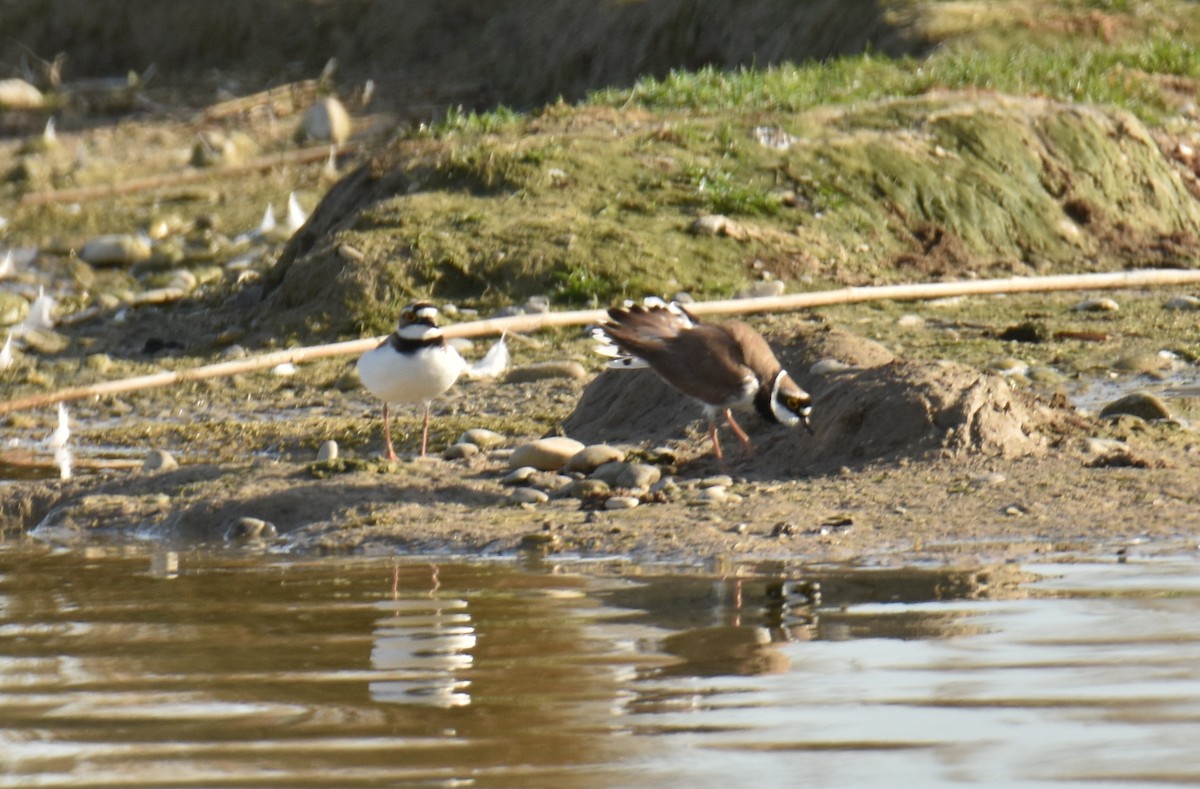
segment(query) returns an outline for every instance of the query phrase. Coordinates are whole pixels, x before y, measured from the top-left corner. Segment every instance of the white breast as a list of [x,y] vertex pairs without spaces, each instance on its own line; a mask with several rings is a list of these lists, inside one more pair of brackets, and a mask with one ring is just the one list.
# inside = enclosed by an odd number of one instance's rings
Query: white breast
[[454,348],[447,345],[422,348],[411,354],[398,353],[388,342],[379,347],[362,355],[358,360],[357,367],[362,382],[371,393],[387,403],[404,403],[427,402],[450,388],[459,377],[467,363]]

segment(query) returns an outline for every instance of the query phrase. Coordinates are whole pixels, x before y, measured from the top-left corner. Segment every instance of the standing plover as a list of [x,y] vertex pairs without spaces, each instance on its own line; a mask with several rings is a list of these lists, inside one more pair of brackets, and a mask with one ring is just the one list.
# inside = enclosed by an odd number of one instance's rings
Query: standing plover
[[748,453],[753,449],[749,438],[734,419],[730,409],[756,410],[766,419],[791,427],[808,423],[812,399],[783,368],[762,335],[743,322],[732,320],[714,325],[701,322],[676,303],[667,304],[658,299],[647,299],[645,306],[632,304],[608,309],[609,321],[596,328],[595,335],[602,344],[599,352],[615,358],[609,367],[626,368],[648,366],[673,387],[703,404],[709,421],[709,433],[717,460],[724,461],[717,435],[716,415],[722,413]]
[[431,400],[451,387],[466,367],[466,362],[454,348],[447,343],[437,324],[438,310],[430,302],[418,301],[405,307],[401,312],[397,330],[376,348],[363,354],[356,363],[361,380],[368,390],[383,401],[384,434],[387,460],[397,460],[391,441],[389,403],[421,403],[425,406],[420,457],[426,456]]

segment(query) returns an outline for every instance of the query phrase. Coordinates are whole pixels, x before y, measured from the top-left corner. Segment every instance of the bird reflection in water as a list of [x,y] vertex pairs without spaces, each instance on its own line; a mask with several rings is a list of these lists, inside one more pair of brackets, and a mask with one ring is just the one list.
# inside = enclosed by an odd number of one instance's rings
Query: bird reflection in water
[[431,588],[426,598],[401,598],[399,591],[399,566],[393,564],[392,599],[379,604],[390,613],[376,622],[370,665],[385,676],[368,684],[373,700],[384,703],[423,704],[445,708],[471,705],[470,681],[460,676],[473,665],[472,650],[476,643],[476,635],[466,599],[438,599],[440,584],[437,565],[431,565]]

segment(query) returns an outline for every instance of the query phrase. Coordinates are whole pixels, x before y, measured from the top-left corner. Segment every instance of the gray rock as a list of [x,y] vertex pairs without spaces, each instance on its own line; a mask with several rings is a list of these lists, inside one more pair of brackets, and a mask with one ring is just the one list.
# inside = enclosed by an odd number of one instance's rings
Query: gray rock
[[602,480],[587,478],[589,479],[577,480],[565,489],[566,495],[576,498],[583,498],[588,496],[605,494],[610,491],[610,486]]
[[1174,310],[1200,310],[1200,298],[1190,295],[1182,295],[1173,297],[1164,303],[1164,308]]
[[1155,375],[1170,370],[1173,365],[1171,359],[1152,352],[1136,352],[1119,358],[1112,364],[1115,369],[1127,372]]
[[473,428],[464,432],[459,438],[457,443],[473,444],[481,449],[489,449],[503,444],[506,440],[504,436],[494,431],[483,428]]
[[589,474],[606,463],[624,461],[625,453],[618,448],[605,444],[594,444],[586,447],[571,458],[565,466],[565,470]]
[[502,484],[507,486],[522,485],[528,485],[532,477],[538,470],[532,466],[520,466],[509,472],[502,480]]
[[267,521],[253,517],[242,517],[235,520],[228,528],[226,534],[226,540],[241,540],[245,541],[267,539],[274,539],[278,533],[275,525]]
[[1153,394],[1145,392],[1134,392],[1104,406],[1099,413],[1100,418],[1107,418],[1122,415],[1130,415],[1146,420],[1171,419],[1171,413],[1163,401]]
[[1119,305],[1114,299],[1106,297],[1085,299],[1074,306],[1073,310],[1077,311],[1100,312],[1119,311]]
[[525,383],[549,379],[558,379],[562,378],[580,380],[588,376],[586,369],[577,361],[549,361],[515,367],[508,372],[504,378],[505,383]]
[[700,490],[693,499],[691,499],[690,503],[701,506],[709,506],[726,502],[729,496],[725,487],[720,485],[714,485]]
[[509,468],[517,468],[523,466],[532,466],[537,469],[556,471],[563,468],[569,459],[585,447],[581,442],[563,436],[555,436],[537,440],[523,445],[515,449],[508,461]]
[[456,443],[447,447],[442,453],[442,457],[447,460],[454,460],[470,458],[480,453],[480,448],[476,444],[470,443]]
[[18,294],[7,291],[0,291],[0,326],[11,326],[19,323],[27,316],[29,309],[29,302]]
[[616,479],[616,487],[634,489],[647,489],[659,481],[662,472],[656,466],[638,463],[627,464]]
[[126,266],[149,259],[152,253],[151,245],[146,238],[130,234],[113,234],[96,237],[85,243],[79,254],[80,258],[91,265]]
[[632,496],[615,496],[608,498],[605,502],[605,509],[609,510],[632,509],[640,504],[639,498]]
[[609,485],[615,485],[617,479],[625,469],[627,464],[623,461],[614,461],[603,464],[595,469],[590,476],[590,478],[600,480]]
[[178,463],[171,453],[165,450],[158,450],[156,449],[149,452],[143,462],[142,470],[146,472],[165,471],[169,471],[178,468]]
[[31,84],[23,80],[14,78],[0,80],[0,108],[8,110],[29,110],[41,108],[45,101],[43,93]]
[[520,487],[513,490],[510,496],[510,501],[519,504],[536,504],[545,503],[549,498],[545,492],[529,487]]
[[836,359],[826,358],[818,361],[811,366],[809,371],[811,375],[818,376],[830,375],[852,369],[852,366]]
[[317,454],[317,462],[334,460],[338,457],[339,449],[337,442],[333,440],[326,440],[319,448]]
[[700,488],[711,488],[715,487],[726,488],[733,484],[733,479],[728,475],[720,474],[704,478],[699,481]]

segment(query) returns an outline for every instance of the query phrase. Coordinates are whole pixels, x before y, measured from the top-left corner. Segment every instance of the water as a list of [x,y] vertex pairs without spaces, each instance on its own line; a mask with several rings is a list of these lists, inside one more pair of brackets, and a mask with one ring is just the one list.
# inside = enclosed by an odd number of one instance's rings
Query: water
[[1200,782],[1200,577],[1195,560],[1037,567],[872,569],[772,565],[683,572],[621,564],[437,563],[414,560],[279,557],[118,547],[64,551],[23,545],[0,547],[0,786],[141,787],[244,786],[362,786],[591,787],[1055,785],[1102,782],[1105,787]]

